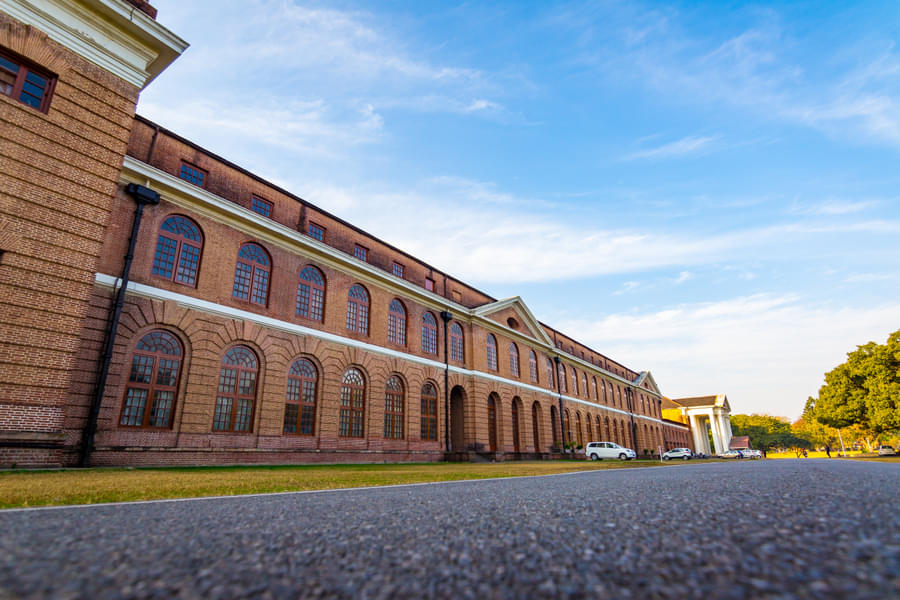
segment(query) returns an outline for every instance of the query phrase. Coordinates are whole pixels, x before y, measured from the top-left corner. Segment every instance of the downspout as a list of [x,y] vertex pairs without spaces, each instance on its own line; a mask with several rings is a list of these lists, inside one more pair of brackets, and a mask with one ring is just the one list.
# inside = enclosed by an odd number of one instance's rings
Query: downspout
[[446,452],[450,453],[450,417],[449,394],[449,355],[448,348],[449,344],[448,337],[448,325],[453,316],[449,311],[441,311],[440,316],[444,325],[444,346],[445,366],[444,373],[445,407],[445,425],[444,429],[445,435],[445,444]]
[[560,368],[560,357],[556,354],[553,358],[555,366],[555,378],[557,383],[558,399],[558,408],[559,414],[558,416],[561,434],[562,451],[564,452],[566,443],[564,419],[563,414],[563,401],[560,383],[559,366]]
[[[628,400],[632,437],[632,443],[637,447],[637,437],[633,410],[633,390],[629,386],[626,390],[626,395]],[[636,448],[634,448],[636,455],[640,456],[639,450]]]
[[92,399],[86,424],[83,431],[79,466],[84,467],[89,466],[101,403],[106,387],[115,339],[124,302],[133,257],[144,206],[160,204],[160,197],[158,193],[142,185],[130,183],[125,187],[125,192],[134,199],[137,205],[134,215],[131,235],[120,278],[121,282],[107,329],[98,378]]

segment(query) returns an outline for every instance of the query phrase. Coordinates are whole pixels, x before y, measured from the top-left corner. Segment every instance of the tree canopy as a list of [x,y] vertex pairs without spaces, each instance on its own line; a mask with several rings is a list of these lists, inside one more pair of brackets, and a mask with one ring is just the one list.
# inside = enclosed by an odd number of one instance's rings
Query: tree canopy
[[731,415],[732,434],[736,436],[748,435],[752,447],[768,451],[775,448],[806,448],[811,446],[811,441],[795,435],[790,422],[785,418],[762,415],[739,415]]
[[876,434],[900,429],[900,329],[890,335],[886,344],[868,343],[849,353],[847,361],[837,366],[825,375],[825,384],[820,388],[818,398],[808,401],[807,408],[818,422],[836,428],[857,425]]

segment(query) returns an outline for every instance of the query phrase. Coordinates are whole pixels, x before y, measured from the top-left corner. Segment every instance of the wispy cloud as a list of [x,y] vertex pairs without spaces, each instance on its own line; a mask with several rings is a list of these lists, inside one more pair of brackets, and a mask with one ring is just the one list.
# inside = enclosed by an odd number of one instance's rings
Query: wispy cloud
[[802,214],[823,215],[829,216],[855,214],[877,206],[880,202],[876,200],[844,200],[830,199],[822,202],[810,204],[812,205],[798,207],[795,212]]
[[627,160],[680,157],[695,154],[708,149],[718,138],[718,136],[688,136],[676,141],[671,142],[655,147],[634,152],[624,157]]
[[900,302],[868,308],[833,307],[828,305],[809,306],[796,295],[757,294],[708,303],[686,304],[645,313],[614,314],[599,320],[570,320],[556,324],[566,331],[577,331],[584,341],[638,369],[650,368],[665,394],[674,397],[721,393],[727,394],[735,412],[755,412],[798,417],[808,395],[816,395],[826,372],[844,360],[847,352],[870,340],[883,341],[900,320]]

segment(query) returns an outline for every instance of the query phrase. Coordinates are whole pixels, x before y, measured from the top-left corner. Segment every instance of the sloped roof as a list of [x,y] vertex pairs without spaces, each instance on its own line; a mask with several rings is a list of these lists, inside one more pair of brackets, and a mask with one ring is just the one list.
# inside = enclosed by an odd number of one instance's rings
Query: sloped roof
[[750,449],[750,441],[749,436],[734,436],[731,440],[729,445],[729,449]]
[[716,405],[717,397],[715,394],[710,396],[684,398],[671,399],[671,401],[679,405],[691,407],[698,406],[705,406]]

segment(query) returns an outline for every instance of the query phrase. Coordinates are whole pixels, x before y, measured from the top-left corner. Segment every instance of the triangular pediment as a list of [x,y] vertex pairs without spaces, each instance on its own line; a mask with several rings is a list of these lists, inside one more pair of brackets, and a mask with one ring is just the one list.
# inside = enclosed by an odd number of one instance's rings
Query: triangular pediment
[[548,345],[552,345],[552,340],[519,296],[483,305],[473,310],[475,315],[491,320],[507,328]]
[[658,395],[662,395],[660,389],[649,371],[642,371],[635,381],[635,385],[648,389]]

